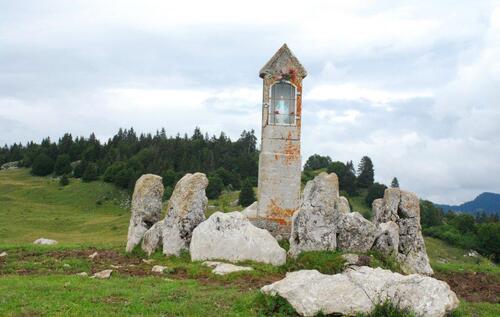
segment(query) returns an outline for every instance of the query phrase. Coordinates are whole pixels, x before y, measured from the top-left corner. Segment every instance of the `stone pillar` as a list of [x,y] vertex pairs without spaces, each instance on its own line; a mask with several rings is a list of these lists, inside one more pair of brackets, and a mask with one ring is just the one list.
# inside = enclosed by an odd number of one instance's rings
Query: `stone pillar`
[[262,118],[261,151],[259,159],[258,192],[258,205],[256,217],[251,219],[254,224],[270,231],[274,235],[286,238],[290,235],[291,216],[300,206],[301,166],[300,140],[301,132],[302,81],[306,77],[307,72],[285,43],[260,71],[260,76],[263,80],[263,97]]

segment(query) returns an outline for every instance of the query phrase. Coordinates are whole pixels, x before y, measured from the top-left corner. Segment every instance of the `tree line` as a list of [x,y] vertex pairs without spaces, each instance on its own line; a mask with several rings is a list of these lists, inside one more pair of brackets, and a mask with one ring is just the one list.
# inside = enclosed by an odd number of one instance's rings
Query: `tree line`
[[[305,183],[310,180],[315,176],[317,170],[323,170],[329,173],[334,173],[338,176],[339,182],[339,189],[344,192],[349,196],[357,196],[362,191],[366,191],[365,198],[365,202],[370,208],[373,201],[378,198],[382,198],[385,190],[388,186],[374,181],[375,172],[373,163],[370,157],[366,156],[362,157],[356,169],[352,160],[346,162],[334,161],[328,156],[322,156],[318,154],[314,154],[308,158],[304,166],[304,171],[301,179]],[[399,181],[395,176],[391,183],[391,187],[395,188],[399,188]]]
[[138,134],[132,129],[121,129],[112,137],[103,143],[93,133],[88,137],[74,137],[68,132],[56,142],[47,137],[39,144],[32,141],[24,145],[18,143],[0,148],[0,164],[13,161],[19,161],[20,166],[30,168],[33,175],[42,176],[50,175],[65,176],[71,175],[84,181],[91,181],[101,178],[122,188],[132,190],[136,181],[142,174],[151,173],[162,176],[165,187],[165,195],[169,196],[178,180],[186,173],[201,172],[207,174],[210,184],[206,194],[211,198],[216,198],[224,188],[239,189],[243,183],[257,185],[258,161],[257,139],[253,130],[243,131],[238,139],[233,141],[223,132],[218,136],[209,136],[197,127],[191,136],[185,135],[167,136],[164,128],[153,134]]

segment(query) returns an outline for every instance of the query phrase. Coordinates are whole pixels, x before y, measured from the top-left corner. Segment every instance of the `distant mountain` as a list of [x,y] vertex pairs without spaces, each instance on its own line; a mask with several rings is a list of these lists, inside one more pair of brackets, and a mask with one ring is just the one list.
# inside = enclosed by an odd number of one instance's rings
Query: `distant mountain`
[[483,211],[488,214],[496,214],[500,215],[500,194],[494,193],[485,192],[476,197],[474,200],[458,205],[434,204],[438,207],[442,208],[446,212],[450,210],[475,214],[483,212]]

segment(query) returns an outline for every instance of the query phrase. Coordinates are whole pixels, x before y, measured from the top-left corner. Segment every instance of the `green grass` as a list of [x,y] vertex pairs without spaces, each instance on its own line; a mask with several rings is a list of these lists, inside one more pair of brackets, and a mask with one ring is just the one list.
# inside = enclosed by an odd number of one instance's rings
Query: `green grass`
[[127,315],[160,316],[253,316],[252,307],[253,302],[258,292],[254,290],[242,290],[235,287],[220,287],[209,285],[202,285],[196,281],[190,280],[166,280],[160,277],[113,277],[108,280],[98,280],[73,276],[56,275],[44,276],[31,276],[27,278],[20,278],[14,275],[3,276],[0,285],[0,315],[5,316],[96,316],[122,316]]
[[[26,169],[0,171],[0,217],[7,221],[0,222],[0,251],[7,251],[8,257],[0,259],[0,316],[75,316],[79,315],[206,316],[288,316],[293,315],[279,299],[262,298],[258,288],[282,277],[288,271],[303,269],[317,269],[321,272],[329,274],[340,272],[344,264],[341,252],[307,252],[279,267],[247,261],[240,264],[252,266],[255,270],[222,276],[217,276],[199,262],[191,262],[187,251],[179,257],[165,257],[159,252],[153,254],[153,264],[141,262],[145,255],[139,247],[131,254],[124,253],[130,210],[126,204],[129,194],[101,181],[86,183],[71,178],[69,186],[61,187],[56,179],[48,177],[32,177]],[[500,276],[498,267],[485,258],[463,257],[466,251],[449,245],[437,239],[426,238],[427,251],[433,268],[438,272],[480,272]],[[87,253],[95,250],[115,255],[121,261],[132,261],[138,273],[116,270],[110,280],[96,280],[74,276],[79,272],[91,273],[117,263],[117,258],[102,259],[97,262],[89,259]],[[470,303],[462,301],[461,306],[453,316],[500,316],[500,304]],[[238,197],[238,192],[224,192],[219,199],[209,201],[208,215],[218,210],[225,211],[242,210],[241,206],[230,206]],[[379,266],[398,271],[395,262],[371,253],[370,266]],[[369,208],[364,204],[363,195],[350,198],[353,209],[369,216]],[[169,272],[161,276],[139,276],[140,271],[150,272],[152,265],[166,265]],[[30,243],[40,237],[55,239],[60,243],[53,246],[34,245]],[[288,241],[280,241],[283,248],[288,249]],[[58,253],[67,254],[57,258]]]
[[428,254],[432,268],[436,271],[441,272],[481,272],[490,273],[500,277],[500,268],[488,259],[482,256],[474,257],[464,256],[467,252],[467,251],[450,245],[443,241],[435,238],[425,237],[426,250]]
[[27,169],[15,169],[0,172],[0,218],[5,220],[0,223],[0,242],[5,243],[27,243],[43,237],[57,240],[61,243],[99,243],[122,242],[126,237],[129,218],[129,209],[120,207],[129,197],[126,193],[117,189],[112,185],[101,182],[84,183],[76,179],[71,179],[70,185],[62,187],[58,184],[58,180],[47,177],[32,177]]

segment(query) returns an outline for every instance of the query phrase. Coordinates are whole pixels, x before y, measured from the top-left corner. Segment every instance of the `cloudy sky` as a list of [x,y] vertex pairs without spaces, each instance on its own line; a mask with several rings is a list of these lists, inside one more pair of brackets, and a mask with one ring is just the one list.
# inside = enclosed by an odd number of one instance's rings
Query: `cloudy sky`
[[369,155],[375,164],[377,181],[388,183],[396,175],[402,187],[437,202],[458,203],[471,199],[483,191],[500,192],[500,1],[371,1],[174,1],[0,1],[0,144],[41,140],[44,135],[56,139],[65,132],[87,136],[93,131],[104,141],[121,127],[133,127],[140,132],[154,132],[164,126],[169,134],[191,132],[196,125],[213,135],[224,131],[235,139],[243,129],[260,130],[261,84],[258,71],[285,41],[310,73],[304,82],[303,159],[314,153],[329,155],[335,160],[358,162],[363,155]]

